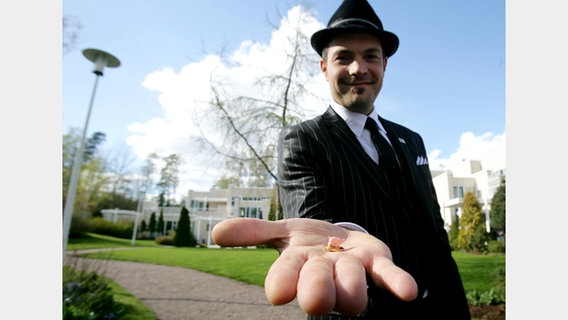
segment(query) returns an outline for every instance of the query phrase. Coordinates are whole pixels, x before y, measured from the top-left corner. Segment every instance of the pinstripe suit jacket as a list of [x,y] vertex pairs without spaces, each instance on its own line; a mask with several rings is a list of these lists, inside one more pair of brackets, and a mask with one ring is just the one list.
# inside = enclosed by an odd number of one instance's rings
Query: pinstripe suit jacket
[[[425,147],[420,135],[400,125],[381,118],[381,122],[388,133],[402,168],[406,190],[402,196],[395,192],[379,168],[364,151],[356,137],[346,123],[329,107],[325,113],[313,119],[283,129],[279,140],[279,176],[280,200],[286,218],[301,217],[325,220],[333,223],[345,221],[356,223],[387,244],[392,252],[394,262],[411,273],[416,278],[422,293],[427,287],[431,300],[438,301],[450,319],[469,319],[469,313],[461,280],[451,253],[427,160]],[[436,319],[447,319],[439,312]]]

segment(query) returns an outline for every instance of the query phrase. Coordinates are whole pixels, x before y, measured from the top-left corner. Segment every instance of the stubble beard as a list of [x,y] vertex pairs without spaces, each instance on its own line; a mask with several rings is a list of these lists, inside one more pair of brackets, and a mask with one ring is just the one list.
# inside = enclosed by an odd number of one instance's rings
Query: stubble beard
[[373,110],[374,99],[365,95],[365,91],[369,89],[361,88],[350,88],[344,95],[345,99],[344,100],[346,108],[354,112],[361,113],[367,115]]

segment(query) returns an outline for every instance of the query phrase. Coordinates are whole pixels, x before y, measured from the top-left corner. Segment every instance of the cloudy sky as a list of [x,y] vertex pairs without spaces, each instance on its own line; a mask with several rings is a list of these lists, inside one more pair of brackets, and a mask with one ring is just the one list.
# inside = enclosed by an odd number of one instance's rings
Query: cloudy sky
[[[108,138],[103,147],[116,152],[129,153],[140,161],[153,151],[163,156],[173,153],[180,153],[185,160],[179,190],[208,190],[219,177],[222,166],[220,159],[199,156],[199,146],[191,139],[207,127],[205,102],[211,99],[210,76],[226,79],[234,93],[252,96],[262,94],[252,84],[259,71],[277,73],[283,65],[280,54],[285,36],[293,30],[299,15],[305,15],[302,30],[308,36],[325,25],[341,1],[280,1],[276,0],[214,1],[106,1],[63,0],[62,14],[80,24],[76,45],[63,55],[63,131],[83,127],[95,77],[91,72],[93,64],[82,55],[83,48],[94,48],[106,51],[120,59],[121,67],[107,68],[98,85],[88,132],[103,131]],[[401,42],[398,52],[389,60],[384,87],[376,103],[379,113],[420,133],[424,139],[432,169],[463,159],[482,159],[505,154],[505,2],[496,0],[454,1],[389,0],[371,2],[382,21],[385,29],[397,33]],[[309,82],[311,89],[325,101],[328,97],[328,86],[321,74],[315,72]],[[305,118],[322,113],[328,105],[324,102],[305,101]]]

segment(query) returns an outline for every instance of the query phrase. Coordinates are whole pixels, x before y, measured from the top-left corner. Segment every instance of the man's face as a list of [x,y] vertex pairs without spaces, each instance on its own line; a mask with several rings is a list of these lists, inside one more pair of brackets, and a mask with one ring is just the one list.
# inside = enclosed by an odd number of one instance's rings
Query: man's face
[[377,38],[371,35],[362,33],[352,33],[338,36],[332,40],[324,51],[320,67],[329,83],[333,100],[351,111],[368,114],[372,111],[374,102],[382,88],[383,78],[387,63],[387,58],[383,57],[381,44]]

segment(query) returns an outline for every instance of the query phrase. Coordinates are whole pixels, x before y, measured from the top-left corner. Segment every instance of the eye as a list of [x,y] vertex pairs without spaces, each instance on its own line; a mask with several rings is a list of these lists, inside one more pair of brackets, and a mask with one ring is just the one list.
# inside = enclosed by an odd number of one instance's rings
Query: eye
[[353,59],[350,56],[346,55],[339,55],[335,57],[335,61],[339,63],[344,64],[348,63]]
[[368,61],[377,62],[375,61],[380,61],[380,56],[376,54],[369,54],[365,56],[365,59]]

